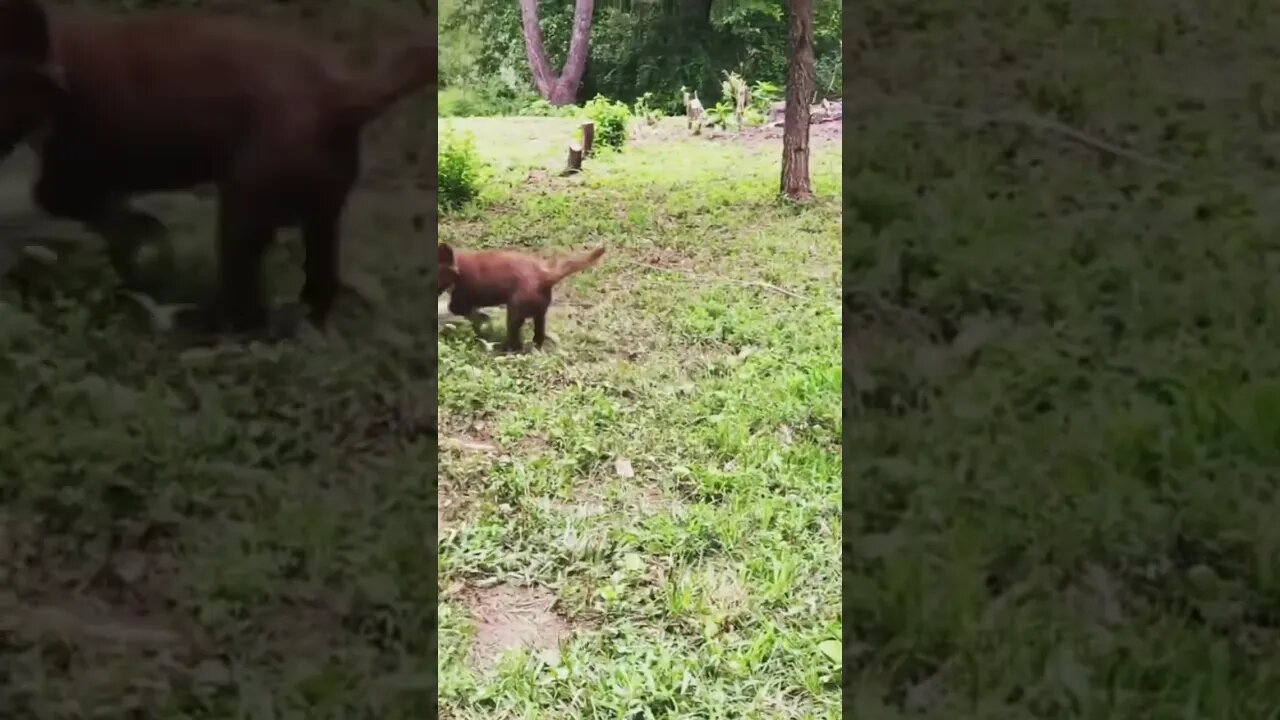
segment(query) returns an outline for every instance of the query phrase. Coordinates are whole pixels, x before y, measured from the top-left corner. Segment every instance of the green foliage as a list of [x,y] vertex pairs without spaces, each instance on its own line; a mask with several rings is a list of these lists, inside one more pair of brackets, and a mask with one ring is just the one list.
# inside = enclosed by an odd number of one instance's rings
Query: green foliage
[[581,115],[582,108],[575,105],[554,106],[544,99],[538,98],[525,105],[519,115],[535,117],[575,117]]
[[438,94],[439,102],[438,117],[494,117],[520,114],[528,105],[538,99],[536,92],[525,81],[516,70],[510,67],[504,67],[494,75],[484,77],[470,76],[441,89]]
[[602,148],[620,149],[626,142],[628,135],[628,126],[632,116],[631,110],[626,104],[619,101],[612,101],[598,94],[597,96],[583,106],[583,115],[595,123],[595,144]]
[[475,117],[501,114],[486,112],[491,106],[486,100],[473,93],[455,87],[441,89],[437,93],[438,117],[444,118],[451,117]]
[[736,102],[736,95],[746,84],[742,76],[737,73],[725,70],[724,73],[724,79],[721,83],[721,89],[723,97],[728,99],[732,102]]
[[[787,64],[787,18],[784,4],[775,0],[690,0],[678,3],[626,3],[595,7],[591,41],[591,57],[579,97],[591,97],[598,94],[633,102],[649,91],[649,105],[672,115],[683,111],[678,88],[682,83],[698,91],[703,104],[711,106],[721,98],[719,68],[738,67],[743,76],[784,84]],[[442,53],[451,46],[456,33],[485,38],[463,73],[468,77],[489,77],[504,68],[516,68],[526,86],[531,87],[518,6],[510,0],[476,0],[462,3],[441,19]],[[820,89],[839,88],[841,23],[841,4],[833,0],[817,0],[815,7],[815,54]],[[562,67],[571,30],[574,0],[545,0],[539,3],[539,18],[548,57],[555,68]]]
[[734,121],[735,105],[730,99],[722,99],[713,106],[705,108],[706,113],[708,120],[708,125],[715,126],[727,127]]
[[440,208],[447,211],[459,209],[476,199],[480,193],[489,167],[479,153],[474,135],[467,130],[459,133],[450,128],[446,132],[439,145],[438,162],[438,187]]
[[821,55],[815,59],[815,90],[820,98],[834,99],[843,96],[843,63],[840,51]]
[[765,114],[773,104],[781,100],[783,96],[783,88],[776,84],[765,80],[758,80],[753,84],[750,95],[750,105],[756,110]]
[[634,116],[641,119],[647,124],[651,125],[656,123],[659,119],[665,115],[660,109],[652,106],[654,96],[652,92],[645,92],[637,99],[633,105],[632,111]]
[[460,0],[444,0],[438,5],[440,32],[438,77],[440,88],[452,88],[458,86],[473,85],[480,77],[476,71],[476,60],[483,48],[481,37],[469,27],[456,25],[452,21],[460,4]]

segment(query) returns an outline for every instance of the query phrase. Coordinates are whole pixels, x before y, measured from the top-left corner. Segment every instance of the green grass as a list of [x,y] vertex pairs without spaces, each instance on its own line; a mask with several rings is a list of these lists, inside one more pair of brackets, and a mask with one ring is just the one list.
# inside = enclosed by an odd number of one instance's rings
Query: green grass
[[441,137],[450,131],[471,133],[476,136],[479,152],[492,166],[497,175],[492,179],[500,187],[522,182],[526,178],[517,171],[546,171],[563,169],[568,146],[581,122],[570,118],[518,117],[485,117],[481,118],[441,118],[438,123]]
[[[697,140],[658,142],[588,161],[585,173],[568,179],[554,176],[574,124],[559,120],[483,119],[454,122],[476,133],[480,149],[501,169],[484,207],[441,221],[440,238],[465,248],[521,246],[546,258],[601,243],[609,249],[600,266],[575,276],[558,289],[548,327],[559,343],[545,352],[512,356],[490,353],[467,324],[440,331],[441,591],[440,699],[443,716],[453,718],[836,718],[839,713],[835,644],[840,638],[838,562],[840,467],[838,264],[840,147],[827,141],[815,149],[813,175],[821,200],[803,209],[776,200],[780,144]],[[540,622],[559,631],[530,650],[513,649],[490,664],[493,634]]]
[[[1274,182],[1277,59],[1270,52],[1275,6],[1243,2],[1126,5],[1085,0],[1057,5],[1006,0],[981,6],[951,0],[927,6],[886,0],[857,6],[849,24],[860,36],[845,160],[846,413],[844,447],[846,708],[865,718],[1271,718],[1280,715],[1280,494],[1279,318]],[[1049,118],[1183,168],[1172,173],[1017,122],[986,122],[911,105],[911,99],[997,116],[1015,111]]]
[[[427,235],[413,231],[412,216],[423,212],[427,196],[400,150],[423,144],[412,117],[425,115],[426,103],[406,102],[370,133],[367,179],[351,199],[344,234],[344,275],[364,286],[380,306],[371,314],[351,302],[338,307],[335,333],[283,343],[192,348],[155,333],[133,303],[120,295],[99,243],[61,255],[53,266],[24,265],[0,281],[0,706],[13,718],[419,718],[434,694],[436,601],[435,536],[434,335],[422,312],[429,302]],[[153,200],[186,264],[174,290],[208,285],[213,277],[213,203],[178,196]],[[295,233],[287,233],[272,251],[267,275],[278,303],[297,299],[302,251]],[[29,181],[16,159],[4,166],[5,213],[16,209]]]

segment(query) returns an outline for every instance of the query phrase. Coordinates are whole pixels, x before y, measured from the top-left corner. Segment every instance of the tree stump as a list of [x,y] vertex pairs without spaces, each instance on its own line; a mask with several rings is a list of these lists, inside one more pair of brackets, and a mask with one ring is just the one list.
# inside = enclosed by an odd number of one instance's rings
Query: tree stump
[[594,135],[594,123],[590,121],[581,123],[582,141],[582,152],[584,156],[591,157],[593,153]]
[[580,172],[582,167],[583,151],[583,147],[576,143],[570,143],[568,151],[567,166],[562,175],[571,175]]

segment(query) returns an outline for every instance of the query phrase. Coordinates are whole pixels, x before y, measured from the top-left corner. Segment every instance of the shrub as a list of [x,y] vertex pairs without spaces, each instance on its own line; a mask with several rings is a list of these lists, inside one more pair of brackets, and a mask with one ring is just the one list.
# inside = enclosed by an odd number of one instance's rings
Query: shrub
[[660,108],[654,106],[654,94],[651,92],[645,92],[641,97],[637,99],[633,106],[633,115],[638,118],[642,119],[646,124],[653,125],[665,114]]
[[479,196],[487,169],[487,165],[479,154],[473,134],[469,132],[457,133],[450,127],[441,142],[438,157],[438,179],[439,205],[442,210],[454,210],[464,206]]
[[494,117],[519,115],[527,104],[537,99],[536,93],[523,81],[515,70],[505,67],[495,76],[466,78],[438,91],[438,117]]
[[549,117],[574,117],[582,113],[582,108],[571,104],[557,107],[552,105],[544,99],[538,98],[524,105],[520,113],[524,116]]
[[631,111],[625,103],[609,100],[601,95],[597,96],[583,106],[583,112],[595,125],[594,144],[600,147],[620,149],[626,142],[629,122],[632,116]]
[[735,107],[732,100],[723,99],[715,105],[704,109],[708,120],[707,124],[710,126],[718,126],[726,128],[731,124],[734,118]]
[[449,88],[437,91],[438,108],[437,117],[468,117],[480,115],[481,103],[479,98],[474,94],[458,88]]
[[775,84],[767,81],[757,81],[751,89],[749,105],[762,115],[767,115],[770,108],[774,103],[782,100],[783,92],[782,88]]

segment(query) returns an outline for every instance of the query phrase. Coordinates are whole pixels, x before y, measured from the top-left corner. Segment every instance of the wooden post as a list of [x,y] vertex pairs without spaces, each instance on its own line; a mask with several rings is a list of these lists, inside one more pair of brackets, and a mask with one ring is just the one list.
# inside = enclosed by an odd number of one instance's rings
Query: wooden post
[[568,151],[567,167],[561,175],[571,175],[581,171],[583,154],[583,147],[575,143],[570,143]]
[[590,121],[581,123],[582,141],[582,152],[584,156],[591,157],[593,153],[594,135],[594,123]]

